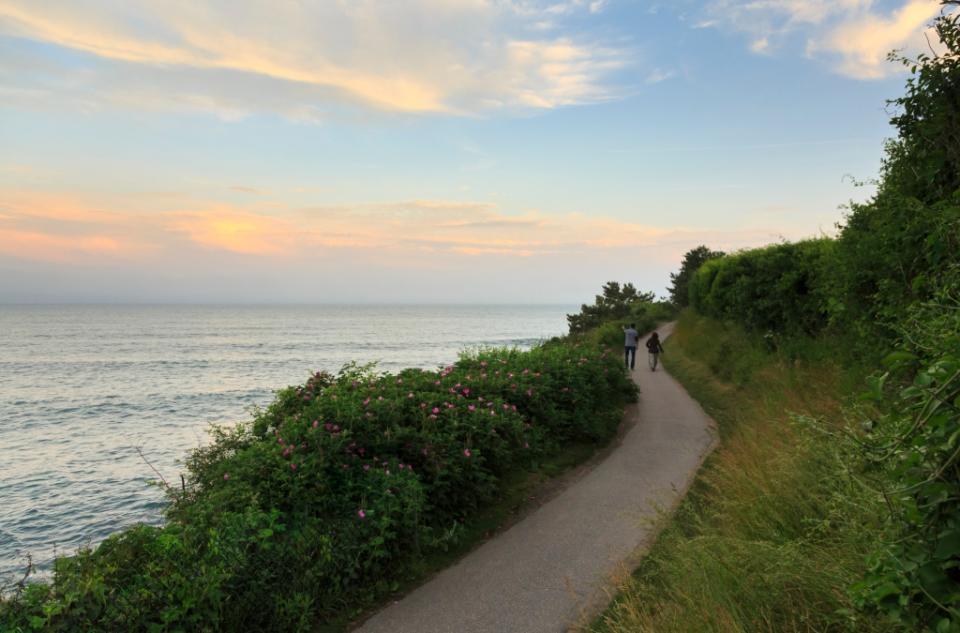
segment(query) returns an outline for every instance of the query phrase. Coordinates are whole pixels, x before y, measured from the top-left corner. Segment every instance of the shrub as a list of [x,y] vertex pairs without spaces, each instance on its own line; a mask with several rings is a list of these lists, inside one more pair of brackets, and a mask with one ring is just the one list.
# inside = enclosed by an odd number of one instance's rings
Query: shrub
[[622,405],[636,393],[617,355],[590,342],[555,341],[530,350],[484,349],[464,354],[456,364],[439,371],[405,370],[395,374],[376,372],[370,367],[347,366],[336,376],[319,372],[303,385],[282,390],[271,405],[251,421],[231,428],[214,428],[211,444],[193,451],[186,463],[189,475],[184,491],[172,490],[164,528],[138,526],[111,537],[97,547],[57,561],[52,582],[24,585],[0,602],[0,629],[49,631],[310,630],[317,620],[332,617],[389,591],[426,551],[445,549],[456,538],[458,525],[498,496],[501,478],[572,441],[601,441],[611,437],[622,418]]

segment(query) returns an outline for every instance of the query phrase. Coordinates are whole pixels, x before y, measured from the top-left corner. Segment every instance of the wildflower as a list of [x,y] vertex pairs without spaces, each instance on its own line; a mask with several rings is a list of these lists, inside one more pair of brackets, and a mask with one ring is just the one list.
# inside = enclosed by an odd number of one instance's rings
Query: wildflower
[[435,407],[430,411],[434,414],[439,414],[440,410],[438,407]]
[[528,388],[526,392],[527,396],[532,396],[533,394],[533,390],[532,388]]
[[371,400],[370,397],[367,397],[363,402],[363,406],[368,406]]
[[294,471],[297,469],[297,464],[292,462],[290,464],[290,468],[293,472]]
[[529,448],[529,443],[527,442],[524,443],[524,448],[527,449]]
[[358,512],[358,516],[360,519],[364,519],[366,518],[366,514],[364,510],[363,509],[359,509]]
[[471,405],[468,406],[468,410],[472,412],[476,410],[476,406],[471,404]]
[[230,477],[229,473],[224,473],[223,477],[224,481],[228,481],[230,478]]
[[468,458],[470,458],[472,454],[469,448],[465,448],[463,452],[464,456]]
[[490,411],[490,415],[492,416],[496,416],[496,412],[495,411],[491,409]]
[[397,384],[401,384],[403,383],[403,379],[401,378],[397,378],[396,383]]
[[370,469],[370,464],[364,464],[363,466],[363,470],[365,471],[369,471]]
[[471,392],[470,388],[464,388],[463,391],[463,395],[468,396],[469,396],[470,392]]
[[314,420],[312,424],[313,429],[314,428],[317,428],[319,423],[318,420]]
[[407,396],[408,399],[413,399],[414,397],[414,396],[413,392],[409,392]]

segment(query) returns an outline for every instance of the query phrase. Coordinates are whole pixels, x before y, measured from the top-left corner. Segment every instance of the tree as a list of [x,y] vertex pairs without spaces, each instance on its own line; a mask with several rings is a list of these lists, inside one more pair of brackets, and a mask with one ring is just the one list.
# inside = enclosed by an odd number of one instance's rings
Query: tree
[[689,303],[689,295],[688,290],[690,280],[695,272],[706,261],[724,256],[724,252],[711,250],[706,245],[701,245],[685,253],[679,272],[670,274],[672,285],[669,290],[672,303],[679,308],[686,307]]
[[607,282],[603,287],[602,294],[595,296],[595,301],[593,305],[582,304],[580,313],[567,316],[570,333],[582,332],[597,326],[608,320],[624,318],[630,314],[631,307],[638,303],[652,303],[655,299],[655,294],[651,292],[639,293],[632,283],[626,283],[622,285],[618,282]]

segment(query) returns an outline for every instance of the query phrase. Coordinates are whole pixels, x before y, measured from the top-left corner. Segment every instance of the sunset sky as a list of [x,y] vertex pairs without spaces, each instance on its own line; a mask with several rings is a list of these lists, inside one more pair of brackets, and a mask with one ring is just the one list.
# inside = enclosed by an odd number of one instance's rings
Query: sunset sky
[[685,250],[701,243],[727,250],[832,232],[843,216],[842,204],[867,197],[871,188],[854,183],[876,177],[889,127],[884,101],[902,94],[904,74],[884,58],[890,49],[925,50],[924,28],[940,9],[937,0],[530,0],[0,0],[0,302],[498,302],[577,303],[589,300],[605,280],[620,279],[662,293]]

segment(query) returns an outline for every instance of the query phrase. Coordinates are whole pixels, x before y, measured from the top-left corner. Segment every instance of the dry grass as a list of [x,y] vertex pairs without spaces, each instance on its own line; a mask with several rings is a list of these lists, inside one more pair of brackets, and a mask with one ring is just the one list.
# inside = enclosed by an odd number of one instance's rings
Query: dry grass
[[722,440],[672,521],[608,610],[589,629],[597,633],[881,631],[892,630],[886,623],[854,614],[846,590],[863,571],[876,528],[879,499],[847,474],[853,460],[848,445],[830,433],[842,422],[846,397],[863,378],[858,370],[845,370],[826,360],[794,361],[765,350],[762,343],[717,323],[686,314],[668,346],[667,367],[717,421]]

